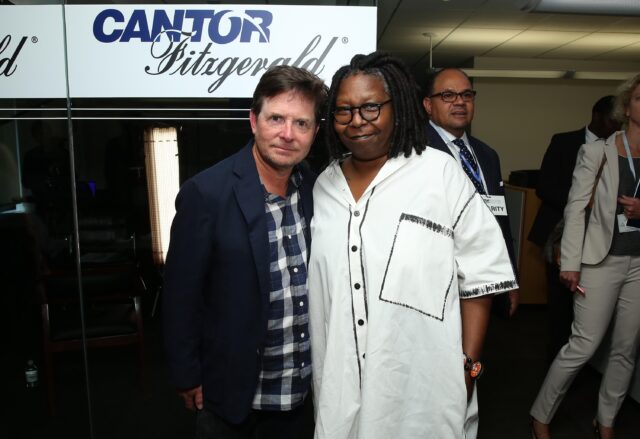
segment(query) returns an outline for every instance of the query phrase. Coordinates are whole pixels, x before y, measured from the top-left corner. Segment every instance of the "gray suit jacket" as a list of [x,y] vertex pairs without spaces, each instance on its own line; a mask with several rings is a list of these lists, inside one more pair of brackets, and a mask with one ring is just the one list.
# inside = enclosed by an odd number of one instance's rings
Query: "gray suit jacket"
[[[618,154],[615,142],[616,132],[607,139],[583,145],[579,151],[564,216],[565,225],[561,245],[561,271],[580,271],[581,264],[597,264],[603,261],[610,249],[613,235],[619,180]],[[585,234],[585,210],[590,199],[597,174],[605,154],[606,161],[596,188],[593,206]]]

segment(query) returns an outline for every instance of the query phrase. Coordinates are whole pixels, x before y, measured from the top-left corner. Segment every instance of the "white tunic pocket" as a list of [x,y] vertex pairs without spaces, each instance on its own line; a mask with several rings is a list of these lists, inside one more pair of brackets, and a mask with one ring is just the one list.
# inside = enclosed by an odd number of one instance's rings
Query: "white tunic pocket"
[[404,213],[400,217],[384,274],[379,297],[382,301],[408,308],[443,322],[447,298],[452,287],[454,271],[453,252],[453,230],[447,227],[424,218]]

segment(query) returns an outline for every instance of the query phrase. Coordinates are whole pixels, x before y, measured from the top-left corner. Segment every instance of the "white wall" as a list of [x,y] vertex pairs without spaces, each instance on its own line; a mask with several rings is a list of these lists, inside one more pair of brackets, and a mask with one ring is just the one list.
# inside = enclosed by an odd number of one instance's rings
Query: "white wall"
[[475,78],[473,84],[478,93],[476,100],[475,115],[472,127],[472,134],[487,143],[497,151],[500,157],[503,178],[507,181],[510,171],[524,169],[538,169],[551,137],[554,133],[574,130],[585,126],[590,120],[592,106],[601,96],[614,93],[620,81],[553,79],[545,79]]

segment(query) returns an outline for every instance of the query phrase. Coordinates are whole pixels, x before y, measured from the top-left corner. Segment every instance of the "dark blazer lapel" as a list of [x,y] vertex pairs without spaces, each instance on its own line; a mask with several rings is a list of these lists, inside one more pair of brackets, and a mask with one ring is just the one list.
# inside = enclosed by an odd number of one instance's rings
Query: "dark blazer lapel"
[[453,155],[450,150],[447,146],[445,142],[431,124],[431,123],[427,122],[427,134],[428,138],[429,146],[442,151],[448,154],[453,157]]
[[269,302],[270,280],[270,265],[268,233],[265,211],[264,193],[252,153],[252,140],[240,153],[233,169],[234,174],[238,179],[233,185],[233,189],[236,199],[245,219],[250,242],[260,286],[263,318],[267,316]]

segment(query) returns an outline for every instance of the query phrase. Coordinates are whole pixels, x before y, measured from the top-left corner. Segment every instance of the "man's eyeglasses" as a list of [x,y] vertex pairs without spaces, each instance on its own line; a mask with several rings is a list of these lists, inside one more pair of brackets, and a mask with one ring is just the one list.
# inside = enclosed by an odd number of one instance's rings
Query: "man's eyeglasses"
[[451,103],[456,101],[459,96],[464,102],[469,102],[473,101],[477,93],[475,90],[463,90],[462,92],[446,91],[430,95],[429,98],[440,97],[444,102]]
[[361,118],[368,122],[372,122],[378,119],[380,115],[381,107],[393,100],[391,99],[381,103],[365,103],[360,106],[350,107],[345,106],[343,107],[337,107],[333,112],[334,119],[338,124],[345,125],[349,124],[353,118],[354,110],[358,110]]

